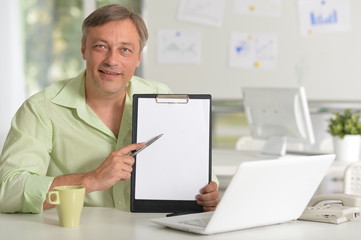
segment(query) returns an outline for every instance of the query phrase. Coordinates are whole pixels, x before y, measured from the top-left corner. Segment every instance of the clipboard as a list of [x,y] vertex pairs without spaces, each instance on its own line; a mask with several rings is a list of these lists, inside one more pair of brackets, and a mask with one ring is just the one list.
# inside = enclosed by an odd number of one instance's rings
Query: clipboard
[[131,178],[131,188],[130,211],[135,212],[202,212],[202,207],[196,204],[195,196],[199,194],[199,190],[211,181],[212,153],[211,120],[211,95],[205,94],[192,94],[188,95],[180,94],[133,94],[132,139],[133,143],[138,142],[144,142],[159,134],[164,135],[146,149],[135,156],[135,161]]

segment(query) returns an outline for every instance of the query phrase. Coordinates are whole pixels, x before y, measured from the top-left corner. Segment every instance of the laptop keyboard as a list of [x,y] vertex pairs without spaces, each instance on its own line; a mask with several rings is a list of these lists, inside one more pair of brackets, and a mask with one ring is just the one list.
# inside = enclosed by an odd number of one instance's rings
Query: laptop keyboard
[[188,225],[203,227],[206,227],[210,219],[208,218],[202,218],[204,219],[199,219],[184,221],[180,223]]

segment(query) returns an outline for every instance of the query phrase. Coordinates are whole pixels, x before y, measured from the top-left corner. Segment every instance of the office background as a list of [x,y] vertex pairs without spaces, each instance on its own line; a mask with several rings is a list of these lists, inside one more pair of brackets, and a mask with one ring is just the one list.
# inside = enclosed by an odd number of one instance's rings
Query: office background
[[[144,53],[142,67],[137,73],[143,77],[167,83],[175,93],[209,93],[213,95],[214,101],[216,146],[225,147],[233,147],[236,139],[243,134],[247,134],[246,123],[242,110],[241,86],[305,86],[312,111],[317,114],[321,111],[327,112],[348,107],[360,109],[361,93],[359,95],[361,71],[360,62],[361,50],[360,42],[361,34],[361,0],[346,0],[350,6],[350,30],[307,36],[300,36],[297,0],[283,0],[279,17],[241,15],[234,11],[233,0],[225,0],[220,26],[215,26],[182,20],[178,16],[182,0],[163,1],[159,0],[127,1],[76,0],[72,1],[62,0],[49,1],[45,0],[27,1],[23,0],[7,1],[3,0],[0,12],[0,29],[5,35],[0,41],[2,56],[0,60],[0,67],[3,75],[0,81],[0,148],[8,130],[10,121],[17,108],[30,95],[54,81],[72,76],[83,68],[80,52],[75,49],[80,48],[80,25],[83,18],[95,8],[105,4],[119,2],[127,5],[143,14],[149,29],[150,39]],[[254,68],[250,69],[229,66],[229,54],[230,36],[232,32],[245,32],[253,35],[262,34],[274,35],[277,39],[275,67],[271,69]],[[200,54],[198,63],[159,63],[157,52],[158,47],[158,34],[159,30],[194,31],[200,35]],[[39,57],[49,53],[53,53],[50,57],[40,60],[49,63],[42,69],[31,65],[31,61],[39,63]],[[29,26],[50,30],[41,36],[29,33]],[[61,32],[70,30],[59,27],[56,22],[67,22],[72,25],[71,34]],[[51,19],[45,24],[42,19]],[[30,57],[30,48],[35,50]],[[62,51],[68,54],[55,55]],[[29,36],[33,36],[33,41],[29,41]],[[45,45],[50,40],[51,44]],[[48,13],[46,7],[50,8]]]
[[[231,0],[224,1],[224,8],[221,12],[220,25],[204,24],[184,19],[180,14],[182,1],[144,0],[144,14],[150,33],[150,38],[144,61],[144,75],[149,78],[165,82],[174,90],[180,92],[206,92],[211,93],[215,99],[239,99],[241,95],[240,90],[242,86],[267,86],[292,87],[301,85],[305,86],[309,100],[361,100],[361,95],[358,86],[361,79],[361,44],[361,14],[361,1],[355,0],[343,0],[349,3],[351,29],[307,36],[302,36],[300,29],[298,0],[282,0],[278,16],[272,16],[249,14],[240,14],[236,12],[235,1]],[[265,48],[267,44],[276,44],[276,50],[274,54],[276,66],[271,69],[253,68],[246,68],[229,67],[229,61],[231,36],[233,32],[245,33],[255,36],[262,34],[275,35],[276,41],[263,43]],[[163,30],[174,30],[184,34],[188,31],[194,31],[200,34],[200,60],[196,63],[175,64],[169,63],[159,63],[159,56],[160,40],[157,35]],[[208,6],[210,1],[202,1],[198,3],[188,3],[187,10],[192,14],[207,18],[215,17],[214,10]],[[326,6],[333,1],[317,1],[313,2],[326,2]],[[261,1],[254,1],[256,10],[258,5]],[[181,43],[176,46],[172,46],[181,48]]]
[[[211,93],[214,99],[214,147],[227,148],[232,148],[240,137],[249,134],[241,101],[241,86],[262,86],[291,87],[304,86],[309,100],[313,123],[315,128],[317,144],[330,137],[326,131],[327,121],[332,112],[347,108],[360,109],[361,94],[357,87],[361,73],[360,63],[361,49],[359,44],[361,36],[361,21],[359,11],[361,7],[361,2],[356,0],[344,0],[349,4],[350,28],[343,31],[338,31],[302,36],[299,14],[299,0],[282,0],[277,16],[267,16],[267,14],[241,14],[236,11],[235,0],[224,1],[224,6],[217,9],[222,17],[215,21],[217,11],[210,6],[212,1],[178,1],[143,0],[143,14],[149,29],[150,38],[143,59],[143,74],[146,78],[158,80],[167,83],[174,92]],[[231,39],[233,33],[245,33],[252,36],[263,35],[275,36],[275,40],[271,43],[276,44],[275,51],[271,54],[274,58],[274,66],[270,68],[254,67],[244,68],[230,66],[230,53]],[[164,56],[161,51],[177,52],[195,51],[198,47],[199,53],[196,59],[182,59],[183,54]],[[191,37],[201,39],[193,42],[177,41],[179,34],[187,34]],[[209,18],[208,24],[181,13],[183,9],[188,9],[189,15],[197,15],[204,19]],[[256,7],[262,6],[261,1],[254,1]],[[331,3],[334,1],[312,1],[319,2]],[[278,1],[263,1],[268,3]],[[162,11],[158,10],[162,5]],[[250,3],[253,1],[242,1]]]

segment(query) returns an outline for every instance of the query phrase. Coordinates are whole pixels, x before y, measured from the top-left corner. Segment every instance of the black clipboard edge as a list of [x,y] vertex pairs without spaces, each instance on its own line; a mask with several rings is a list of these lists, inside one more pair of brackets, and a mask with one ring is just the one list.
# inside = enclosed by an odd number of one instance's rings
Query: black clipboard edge
[[[131,175],[130,203],[130,212],[151,212],[158,213],[177,212],[190,211],[199,212],[203,211],[201,206],[197,205],[195,201],[188,201],[166,200],[143,200],[135,199],[135,187],[136,165],[136,161],[133,166],[133,172]],[[210,113],[209,120],[210,118],[209,129],[209,145],[210,143],[209,152],[209,179],[208,183],[212,181],[212,131],[212,96],[209,94],[134,94],[133,97],[132,125],[132,143],[137,143],[137,127],[138,111],[137,107],[139,98],[153,98],[155,99],[159,96],[165,97],[170,96],[178,98],[180,97],[186,96],[190,99],[208,99],[210,102]]]
[[173,212],[189,211],[196,212],[202,212],[203,208],[199,205],[197,205],[196,201],[186,201],[166,200],[135,200],[131,206],[131,212],[156,212],[160,213]]

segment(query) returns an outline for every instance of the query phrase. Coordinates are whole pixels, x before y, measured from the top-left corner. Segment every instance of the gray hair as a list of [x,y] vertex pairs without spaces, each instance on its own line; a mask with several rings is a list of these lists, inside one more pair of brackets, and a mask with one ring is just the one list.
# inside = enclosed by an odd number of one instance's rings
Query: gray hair
[[148,33],[146,25],[144,21],[141,16],[136,13],[131,11],[126,7],[122,5],[118,4],[111,4],[97,9],[93,12],[83,21],[82,28],[82,46],[85,47],[86,40],[89,30],[89,28],[103,25],[109,22],[116,21],[120,21],[130,19],[133,23],[137,30],[139,37],[140,48],[140,52],[142,51],[148,39]]

